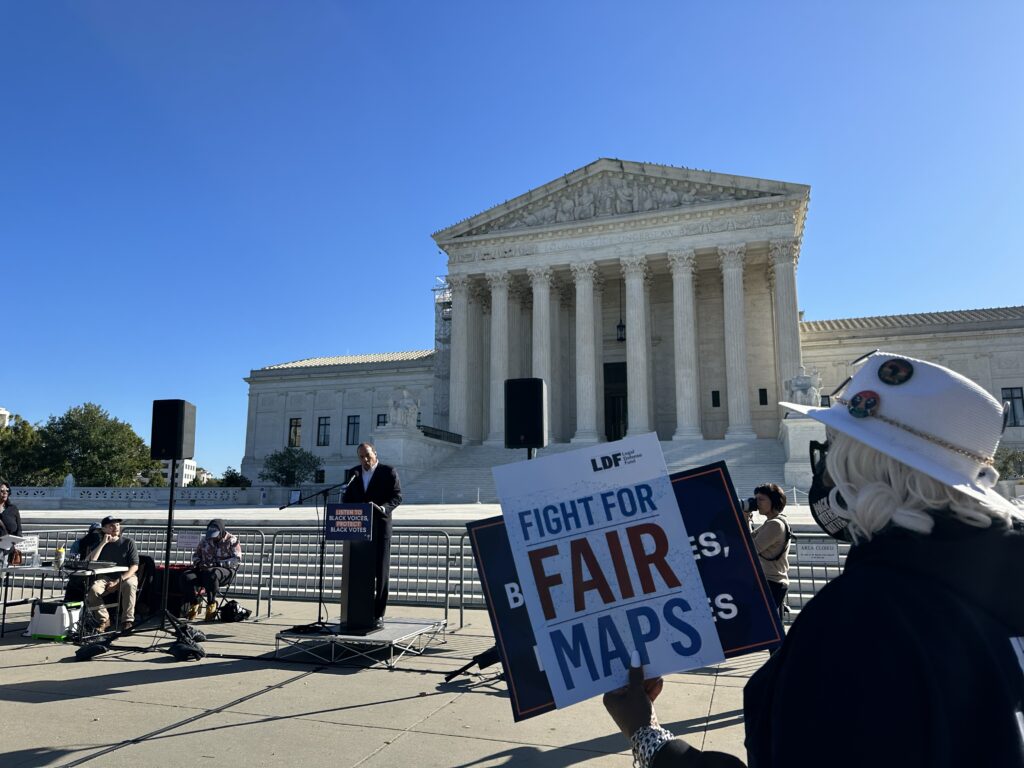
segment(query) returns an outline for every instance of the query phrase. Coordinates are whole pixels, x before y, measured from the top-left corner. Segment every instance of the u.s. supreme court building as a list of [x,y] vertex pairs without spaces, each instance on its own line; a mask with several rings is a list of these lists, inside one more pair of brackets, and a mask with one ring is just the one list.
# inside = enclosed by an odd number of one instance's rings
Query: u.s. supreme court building
[[[611,159],[602,159],[433,234],[448,259],[448,273],[434,293],[434,348],[426,350],[300,360],[251,371],[243,474],[255,479],[267,454],[290,445],[308,449],[324,458],[323,482],[339,482],[360,441],[375,442],[386,461],[400,465],[415,486],[416,475],[436,477],[448,467],[480,466],[523,458],[522,452],[504,454],[504,381],[533,376],[547,382],[549,442],[554,446],[591,443],[656,431],[672,466],[727,457],[735,473],[746,460],[755,464],[763,479],[803,487],[810,480],[805,447],[820,427],[805,420],[785,419],[778,400],[819,401],[850,375],[849,362],[877,347],[940,362],[971,377],[1013,406],[1004,442],[1024,445],[1024,307],[801,322],[796,275],[811,189],[806,185]],[[418,500],[431,502],[431,485],[424,483]]]

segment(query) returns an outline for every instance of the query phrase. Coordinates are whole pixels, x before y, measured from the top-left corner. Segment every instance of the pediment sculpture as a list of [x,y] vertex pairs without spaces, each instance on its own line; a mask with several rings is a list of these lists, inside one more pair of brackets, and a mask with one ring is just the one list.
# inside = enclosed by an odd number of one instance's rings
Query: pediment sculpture
[[655,212],[702,204],[759,198],[773,196],[778,193],[699,183],[682,180],[644,176],[639,174],[603,172],[483,224],[465,233],[470,236],[507,230],[536,227],[638,213]]

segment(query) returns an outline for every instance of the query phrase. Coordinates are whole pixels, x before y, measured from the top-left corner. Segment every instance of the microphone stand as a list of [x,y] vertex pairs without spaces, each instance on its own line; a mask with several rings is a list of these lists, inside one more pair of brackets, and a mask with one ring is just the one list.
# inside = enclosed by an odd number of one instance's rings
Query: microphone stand
[[[324,620],[324,592],[326,539],[324,526],[320,524],[319,507],[316,507],[317,524],[319,531],[319,595],[317,620],[313,623],[292,627],[290,631],[303,634],[335,634],[335,628]],[[336,484],[313,492],[296,500],[280,506],[279,511],[301,503],[312,498],[323,496],[325,515],[329,493],[340,488],[346,490],[360,473],[356,470],[346,482]]]

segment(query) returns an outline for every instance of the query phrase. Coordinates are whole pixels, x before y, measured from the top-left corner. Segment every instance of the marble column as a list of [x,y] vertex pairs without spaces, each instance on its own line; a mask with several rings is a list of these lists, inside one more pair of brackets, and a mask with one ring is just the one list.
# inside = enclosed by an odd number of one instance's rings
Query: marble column
[[490,392],[489,425],[487,444],[494,446],[504,446],[504,384],[508,376],[509,349],[508,342],[508,292],[510,276],[507,272],[492,272],[485,275],[491,291],[490,375]]
[[752,425],[749,395],[743,277],[745,253],[745,244],[741,243],[718,248],[723,284],[724,322],[728,415],[729,422],[725,435],[726,439],[752,439],[756,437]]
[[654,336],[655,322],[653,302],[651,297],[654,283],[654,276],[649,270],[644,280],[644,310],[647,321],[647,344],[646,349],[647,371],[647,385],[648,421],[652,430],[657,431],[657,422],[655,414],[654,381],[656,360],[654,354]]
[[547,401],[545,408],[548,415],[548,439],[550,438],[552,373],[551,344],[551,288],[553,277],[550,267],[537,267],[527,269],[532,288],[532,377],[545,380]]
[[248,398],[247,428],[244,461],[255,461],[256,437],[258,402],[258,394],[254,392],[250,392]]
[[673,290],[673,324],[676,415],[676,427],[672,440],[678,441],[703,439],[700,422],[699,369],[698,365],[694,284],[695,252],[690,249],[685,251],[669,253],[668,260],[672,276]]
[[464,276],[449,276],[448,281],[451,291],[450,370],[449,387],[449,417],[448,430],[467,437],[468,414],[469,330],[469,279]]
[[576,352],[576,431],[571,443],[595,443],[598,439],[596,412],[596,380],[591,374],[595,368],[594,284],[596,269],[594,262],[586,262],[571,265],[575,286]]
[[522,286],[513,280],[509,284],[508,319],[508,326],[509,330],[508,339],[509,349],[508,378],[515,379],[525,377],[525,372],[522,364],[524,341],[523,343],[524,326],[523,315]]
[[646,256],[628,256],[620,259],[621,270],[625,280],[627,384],[628,436],[651,432],[649,417],[648,386],[647,344],[649,332],[644,297],[645,292],[644,281],[647,270]]
[[572,343],[574,334],[573,329],[575,324],[572,307],[574,300],[574,286],[556,278],[556,282],[552,291],[552,378],[553,384],[550,407],[551,419],[551,433],[550,438],[552,442],[568,442],[572,428],[570,424],[575,408],[575,394],[568,391],[573,379],[573,370],[575,363]]
[[471,441],[477,444],[483,441],[486,430],[486,418],[490,389],[490,382],[487,378],[489,357],[490,311],[490,293],[486,286],[476,283],[470,291],[469,316],[469,387],[468,396],[469,422],[466,428]]
[[801,358],[798,308],[796,286],[797,241],[793,239],[775,240],[770,243],[770,254],[773,270],[776,345],[778,360],[780,389],[789,380],[798,375],[801,364]]
[[307,451],[311,451],[315,450],[316,440],[316,391],[308,391],[306,394],[306,406],[303,416],[303,427],[301,439],[301,447]]
[[593,298],[594,310],[595,348],[594,372],[596,407],[596,427],[599,441],[604,442],[607,438],[605,431],[605,416],[604,359],[603,295],[604,289],[604,281],[601,275],[597,274],[594,281],[594,291]]

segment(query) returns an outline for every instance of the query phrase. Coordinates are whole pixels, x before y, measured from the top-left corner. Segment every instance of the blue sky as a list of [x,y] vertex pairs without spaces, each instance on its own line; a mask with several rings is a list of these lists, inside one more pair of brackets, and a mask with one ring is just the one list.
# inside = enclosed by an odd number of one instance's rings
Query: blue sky
[[1024,206],[1022,63],[1017,52],[1024,11],[1020,2],[532,2],[259,2],[174,3],[132,0],[0,3],[0,253],[6,357],[0,405],[35,422],[89,400],[98,403],[149,439],[151,400],[180,397],[197,404],[197,462],[217,473],[242,461],[249,370],[309,356],[420,349],[432,347],[431,286],[446,267],[429,234],[604,156],[811,184],[811,202],[798,275],[800,307],[813,319],[1024,304],[1018,223]]

